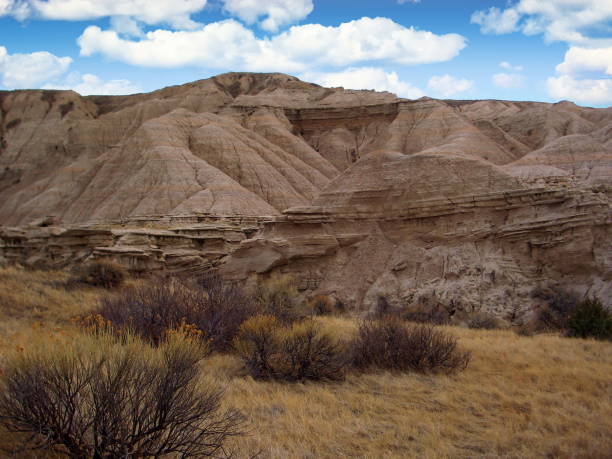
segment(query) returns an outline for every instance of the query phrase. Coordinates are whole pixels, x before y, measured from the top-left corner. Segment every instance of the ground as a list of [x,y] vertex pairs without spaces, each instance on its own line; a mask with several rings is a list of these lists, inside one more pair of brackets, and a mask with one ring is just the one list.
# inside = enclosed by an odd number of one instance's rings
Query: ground
[[[455,327],[445,329],[458,337],[460,345],[472,352],[472,360],[467,370],[455,376],[379,373],[349,375],[345,382],[292,384],[255,381],[244,373],[239,360],[233,355],[215,354],[202,362],[202,378],[212,378],[226,390],[224,404],[240,409],[248,420],[247,435],[232,441],[230,446],[239,457],[309,458],[330,457],[539,457],[606,458],[612,450],[612,343],[567,338],[551,334],[520,336],[509,330],[473,330]],[[12,268],[0,269],[0,354],[15,346],[27,346],[29,340],[42,334],[75,332],[71,317],[91,311],[106,290],[82,286],[65,287],[69,274],[57,271],[28,271]],[[336,334],[348,334],[358,325],[357,319],[349,317],[328,317],[317,319]],[[14,436],[0,431],[0,443],[14,442]]]

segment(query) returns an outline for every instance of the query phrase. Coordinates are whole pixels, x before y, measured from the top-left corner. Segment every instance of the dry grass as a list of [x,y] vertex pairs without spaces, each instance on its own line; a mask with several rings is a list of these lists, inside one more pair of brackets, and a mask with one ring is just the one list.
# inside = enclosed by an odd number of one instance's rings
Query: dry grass
[[[287,458],[336,457],[521,457],[600,458],[609,457],[612,450],[612,343],[564,338],[555,335],[519,336],[509,331],[444,328],[459,337],[459,345],[472,352],[472,360],[467,370],[454,376],[381,373],[348,376],[344,382],[291,384],[274,382],[258,382],[247,376],[238,357],[216,354],[202,363],[203,376],[214,378],[226,389],[225,405],[239,408],[250,422],[250,435],[233,441],[238,457],[247,457],[259,452],[261,457]],[[6,298],[7,286],[14,298],[22,298],[21,305],[28,305],[14,314],[1,301],[0,318],[10,317],[12,329],[3,324],[0,331],[4,335],[31,329],[31,324],[42,321],[53,326],[63,323],[72,315],[91,308],[102,291],[90,289],[67,291],[47,285],[62,273],[17,273],[12,270],[0,270],[0,298]],[[338,317],[318,318],[326,329],[346,338],[357,327],[356,320]],[[46,310],[36,305],[37,298],[45,302]],[[19,282],[30,287],[25,293]]]

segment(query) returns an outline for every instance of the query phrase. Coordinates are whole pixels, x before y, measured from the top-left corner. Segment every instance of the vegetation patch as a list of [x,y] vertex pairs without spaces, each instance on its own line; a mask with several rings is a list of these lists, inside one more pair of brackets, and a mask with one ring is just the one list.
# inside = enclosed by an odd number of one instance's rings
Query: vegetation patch
[[254,378],[263,379],[269,378],[290,381],[317,380],[343,380],[348,362],[344,346],[328,333],[323,332],[317,323],[310,321],[288,325],[283,325],[273,316],[259,316],[251,319],[243,324],[235,341],[235,348],[243,360],[247,369]]
[[380,368],[401,371],[434,372],[451,373],[466,369],[470,361],[470,353],[459,348],[455,337],[446,332],[429,325],[411,325],[397,319],[390,319],[367,321],[360,326],[356,336],[350,345],[353,356],[353,363],[357,368],[366,369]]
[[102,332],[59,339],[52,343],[39,342],[9,356],[3,364],[0,386],[0,422],[8,431],[27,434],[22,449],[14,452],[37,449],[47,450],[71,457],[160,457],[171,454],[187,457],[211,456],[221,451],[226,440],[230,437],[239,435],[242,419],[237,411],[220,409],[222,392],[216,386],[200,384],[198,364],[207,353],[203,345],[180,334],[168,335],[155,350],[133,335],[122,335],[119,340],[114,334]]
[[102,260],[88,263],[84,265],[80,266],[75,269],[75,275],[70,282],[75,283],[81,283],[104,288],[111,289],[120,287],[124,282],[127,276],[127,271],[121,266],[115,263],[108,261]]

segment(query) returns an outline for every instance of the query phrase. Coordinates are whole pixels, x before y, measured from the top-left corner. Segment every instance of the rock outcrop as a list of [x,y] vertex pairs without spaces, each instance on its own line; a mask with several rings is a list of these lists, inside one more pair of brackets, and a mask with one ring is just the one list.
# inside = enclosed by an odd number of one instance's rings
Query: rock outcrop
[[556,104],[500,101],[405,100],[388,93],[323,88],[283,74],[242,74],[232,73],[143,95],[86,98],[70,91],[0,91],[0,260],[30,264],[67,265],[98,257],[110,257],[139,272],[163,269],[202,271],[217,266],[228,276],[241,281],[254,273],[286,272],[296,275],[306,293],[329,293],[356,310],[370,310],[381,299],[403,308],[442,307],[458,321],[474,311],[485,310],[512,321],[527,316],[536,304],[529,292],[539,283],[558,282],[584,293],[610,298],[612,276],[610,192],[612,169],[612,109],[591,109],[564,102]]

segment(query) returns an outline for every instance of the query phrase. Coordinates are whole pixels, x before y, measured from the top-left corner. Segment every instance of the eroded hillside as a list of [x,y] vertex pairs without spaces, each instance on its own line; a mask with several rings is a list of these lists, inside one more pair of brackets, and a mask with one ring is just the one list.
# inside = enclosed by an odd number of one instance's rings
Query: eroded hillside
[[227,275],[242,280],[253,273],[290,272],[301,278],[306,292],[324,291],[356,308],[370,309],[381,297],[401,307],[445,307],[451,316],[486,309],[509,319],[525,315],[535,306],[529,290],[543,282],[561,282],[585,294],[595,293],[610,298],[611,256],[609,185],[612,172],[612,109],[586,109],[565,101],[557,104],[498,101],[405,100],[388,93],[325,88],[281,74],[231,74],[144,94],[113,97],[82,97],[71,91],[0,91],[0,187],[1,257],[29,264],[68,264],[96,257],[112,257],[135,270],[176,269],[204,270],[220,264]]

